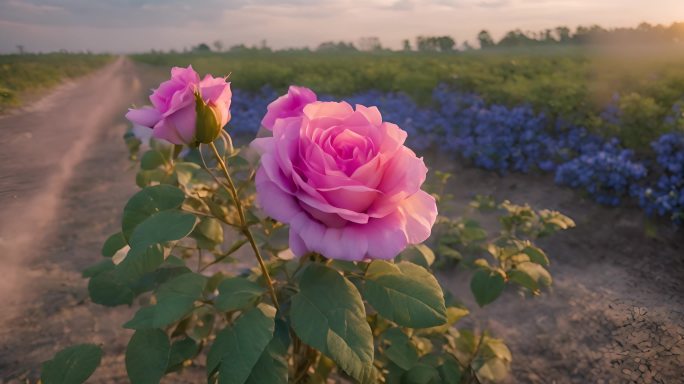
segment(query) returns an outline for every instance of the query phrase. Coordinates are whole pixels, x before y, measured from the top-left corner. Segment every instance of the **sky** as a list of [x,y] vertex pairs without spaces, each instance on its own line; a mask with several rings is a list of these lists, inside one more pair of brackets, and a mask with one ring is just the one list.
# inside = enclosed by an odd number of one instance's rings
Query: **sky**
[[642,22],[669,24],[676,21],[684,21],[684,0],[341,0],[65,0],[0,0],[0,53],[16,52],[18,44],[30,52],[61,50],[123,53],[148,51],[152,49],[182,49],[202,42],[211,43],[219,39],[225,47],[241,43],[252,45],[265,40],[269,46],[276,48],[315,46],[324,41],[358,41],[361,37],[378,36],[385,47],[399,48],[406,37],[412,40],[419,35],[451,35],[460,44],[466,40],[474,44],[476,34],[483,29],[489,30],[496,39],[507,31],[517,28],[536,31],[561,25],[571,26],[597,24],[606,27],[633,27]]

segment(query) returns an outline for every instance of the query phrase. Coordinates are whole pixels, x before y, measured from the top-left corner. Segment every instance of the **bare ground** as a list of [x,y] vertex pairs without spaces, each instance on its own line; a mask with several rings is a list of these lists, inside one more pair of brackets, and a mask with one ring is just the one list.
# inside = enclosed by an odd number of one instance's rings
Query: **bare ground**
[[[118,229],[122,207],[136,189],[121,137],[125,129],[123,114],[130,102],[141,102],[148,89],[166,74],[123,59],[77,82],[66,84],[38,102],[0,118],[0,204],[0,255],[2,262],[0,310],[0,383],[34,382],[41,363],[63,347],[79,342],[92,342],[105,345],[104,362],[89,382],[98,383],[126,383],[123,355],[130,332],[119,326],[133,314],[133,309],[109,309],[91,303],[80,270],[99,260],[99,250],[104,238]],[[541,242],[551,257],[555,281],[552,291],[533,299],[520,297],[512,290],[493,304],[478,310],[470,297],[467,273],[458,270],[441,272],[441,277],[458,297],[465,299],[475,314],[468,325],[489,329],[507,341],[514,355],[512,383],[684,383],[684,234],[660,223],[658,238],[645,236],[643,215],[635,208],[605,209],[585,200],[577,193],[555,186],[548,176],[510,175],[503,177],[436,158],[432,162],[455,173],[449,192],[455,194],[455,207],[463,207],[476,192],[518,202],[528,202],[535,207],[557,209],[573,217],[578,227]],[[202,382],[201,368],[170,378],[164,382]]]

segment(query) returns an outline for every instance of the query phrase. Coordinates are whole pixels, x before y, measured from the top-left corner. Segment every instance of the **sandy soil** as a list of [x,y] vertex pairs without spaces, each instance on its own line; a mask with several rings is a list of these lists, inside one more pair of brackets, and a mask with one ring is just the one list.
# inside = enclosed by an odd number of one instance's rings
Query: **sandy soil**
[[[133,309],[108,309],[91,303],[80,270],[98,260],[100,247],[105,237],[117,230],[122,206],[136,188],[121,137],[125,129],[124,112],[131,102],[141,102],[148,89],[165,76],[164,71],[134,64],[123,58],[96,73],[64,86],[30,106],[0,118],[0,207],[0,253],[2,260],[0,310],[0,383],[35,382],[41,363],[66,345],[82,342],[105,344],[104,362],[89,382],[98,383],[126,383],[123,355],[130,332],[119,326],[133,314]],[[644,235],[642,214],[635,208],[605,209],[585,200],[577,193],[554,186],[550,177],[514,175],[502,177],[435,158],[432,162],[442,164],[456,174],[449,191],[455,194],[455,207],[464,206],[474,193],[484,193],[518,202],[530,202],[534,207],[558,209],[574,218],[579,227],[541,242],[553,260],[554,290],[538,298],[524,299],[511,290],[491,306],[477,310],[468,292],[468,273],[457,270],[440,273],[451,290],[473,307],[474,319],[468,325],[488,328],[508,342],[515,357],[510,383],[684,383],[684,234],[661,224],[657,239]],[[164,382],[202,382],[201,368],[170,378]]]

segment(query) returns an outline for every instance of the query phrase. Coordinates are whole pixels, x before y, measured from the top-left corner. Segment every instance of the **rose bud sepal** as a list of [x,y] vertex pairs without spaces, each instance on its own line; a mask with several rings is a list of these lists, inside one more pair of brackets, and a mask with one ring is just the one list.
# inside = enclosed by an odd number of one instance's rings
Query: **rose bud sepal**
[[212,143],[219,135],[222,129],[221,122],[222,118],[221,111],[211,103],[208,103],[203,100],[200,94],[196,91],[195,96],[196,120],[196,128],[195,139],[197,144],[201,143],[206,144]]

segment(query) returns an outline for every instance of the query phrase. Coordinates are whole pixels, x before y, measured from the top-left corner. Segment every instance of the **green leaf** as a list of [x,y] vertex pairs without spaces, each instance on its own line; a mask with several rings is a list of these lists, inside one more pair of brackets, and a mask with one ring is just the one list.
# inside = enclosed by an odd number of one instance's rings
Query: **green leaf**
[[220,221],[214,218],[207,217],[203,217],[199,223],[192,232],[191,236],[195,238],[199,247],[205,249],[213,249],[218,245],[223,243],[224,239],[224,233]]
[[533,246],[529,246],[525,248],[524,247],[523,252],[529,256],[530,261],[545,266],[549,266],[549,260],[547,256],[542,249]]
[[120,280],[129,284],[133,284],[146,274],[155,271],[164,261],[164,251],[161,245],[155,244],[148,247],[138,247],[130,249],[126,256],[119,265],[115,266]]
[[423,267],[428,268],[433,264],[435,260],[435,256],[433,251],[428,247],[422,244],[412,245],[408,247],[398,255],[396,261],[405,261],[413,263],[419,265]]
[[141,159],[140,164],[141,169],[146,170],[153,170],[157,168],[165,163],[165,157],[160,151],[151,150],[144,153]]
[[532,262],[524,262],[516,265],[515,269],[508,271],[508,275],[510,279],[535,292],[540,286],[550,286],[552,282],[552,279],[549,273],[542,265]]
[[41,381],[45,384],[78,384],[83,383],[89,378],[99,365],[102,357],[102,352],[100,348],[91,344],[81,344],[66,348],[57,353],[52,359],[43,363],[41,375]]
[[173,186],[163,184],[144,188],[133,196],[125,206],[122,221],[122,232],[125,238],[129,241],[133,232],[138,225],[150,216],[161,211],[179,208],[182,204],[185,198],[183,191]]
[[421,363],[412,368],[402,376],[401,384],[439,384],[441,380],[439,373],[435,368],[429,365]]
[[418,363],[419,355],[415,347],[406,334],[398,328],[391,328],[383,333],[383,338],[389,341],[390,345],[384,351],[385,356],[391,361],[404,370],[409,370]]
[[196,223],[197,219],[193,214],[187,213],[177,210],[165,210],[152,215],[137,225],[129,240],[131,248],[143,248],[153,244],[159,244],[181,239],[185,237],[191,233]]
[[166,371],[168,365],[171,347],[167,336],[165,332],[159,329],[137,330],[130,340],[126,349],[125,362],[129,379],[132,384],[148,384],[159,383],[161,379]]
[[120,280],[119,276],[115,270],[109,270],[98,274],[90,279],[88,286],[88,290],[91,298],[95,303],[107,306],[115,306],[125,304],[131,305],[135,294],[125,282]]
[[207,279],[205,276],[193,273],[185,273],[170,280],[161,285],[157,292],[157,304],[149,307],[144,307],[139,310],[132,320],[123,325],[125,328],[134,329],[139,329],[162,328],[181,319],[194,308],[194,302],[201,298]]
[[98,263],[87,268],[82,271],[82,277],[86,278],[90,278],[107,271],[112,270],[116,267],[115,266],[111,259],[106,259],[99,262]]
[[177,177],[179,184],[183,185],[187,185],[192,181],[195,176],[197,172],[201,170],[201,167],[197,164],[189,162],[175,162],[175,169]]
[[499,273],[482,269],[476,271],[471,281],[470,286],[477,302],[481,307],[494,301],[500,295],[504,288],[505,284],[504,278]]
[[485,336],[478,354],[473,360],[471,365],[477,376],[480,381],[491,382],[500,382],[508,375],[512,358],[511,353],[507,346],[501,340]]
[[439,373],[444,383],[460,383],[462,375],[461,368],[457,360],[453,357],[449,355],[446,355],[442,364],[438,368]]
[[414,328],[424,328],[442,325],[446,323],[447,319],[443,292],[435,277],[423,267],[407,262],[402,262],[395,264],[386,261],[376,260],[371,263],[366,272],[365,279],[364,295],[366,299],[382,316],[402,326]]
[[275,325],[275,329],[273,338],[260,357],[250,375],[246,381],[246,384],[260,384],[264,383],[273,384],[288,384],[288,359],[287,352],[290,342],[288,325],[283,321],[276,320]]
[[365,310],[361,296],[353,284],[335,270],[319,264],[310,264],[303,273],[299,284],[300,292],[293,296],[290,314],[292,327],[300,339],[334,360],[342,370],[360,382],[366,382],[372,375],[374,350],[372,333],[366,318]]
[[118,251],[127,245],[126,240],[122,232],[118,232],[118,233],[111,235],[105,242],[102,247],[101,254],[106,257],[111,257],[115,255],[117,251]]
[[227,278],[219,284],[219,295],[215,301],[215,307],[222,311],[232,311],[246,308],[250,306],[254,306],[258,299],[265,291],[263,287],[256,283],[245,278],[239,277]]
[[275,326],[274,320],[275,308],[264,305],[247,311],[235,321],[233,325],[224,329],[218,333],[207,358],[207,373],[210,377],[218,368],[220,384],[242,384],[246,382],[254,370],[264,351],[272,340]]
[[187,337],[176,341],[171,346],[170,355],[166,372],[174,371],[180,369],[185,361],[193,359],[199,351],[199,345],[191,338]]

